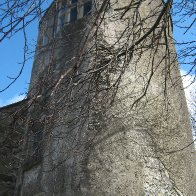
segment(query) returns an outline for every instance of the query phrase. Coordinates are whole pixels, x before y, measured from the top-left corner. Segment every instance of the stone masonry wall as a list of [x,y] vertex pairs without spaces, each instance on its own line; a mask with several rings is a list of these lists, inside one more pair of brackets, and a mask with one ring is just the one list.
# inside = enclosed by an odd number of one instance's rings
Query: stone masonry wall
[[[32,76],[29,96],[39,96],[38,102],[39,110],[36,114],[38,121],[42,123],[43,139],[42,143],[43,151],[41,161],[23,172],[20,196],[50,195],[68,196],[91,195],[95,196],[104,195],[112,195],[149,196],[176,195],[194,196],[195,192],[194,181],[196,180],[195,153],[193,145],[189,145],[192,141],[191,131],[185,98],[183,90],[177,63],[175,59],[175,51],[172,40],[168,38],[171,55],[162,60],[165,55],[164,39],[160,39],[161,43],[141,52],[139,44],[130,56],[128,52],[125,58],[120,58],[115,61],[116,51],[120,48],[125,49],[127,44],[131,46],[138,37],[130,36],[128,40],[126,32],[130,32],[134,29],[128,18],[135,16],[130,9],[124,19],[120,18],[116,11],[130,2],[126,0],[112,0],[101,22],[103,15],[94,22],[97,13],[89,17],[85,17],[65,26],[61,32],[51,39],[47,46],[37,49]],[[146,20],[144,31],[140,36],[144,34],[155,20],[163,5],[158,0],[154,5],[148,3],[151,1],[145,1],[140,8],[140,12],[142,19],[151,14],[156,14]],[[54,6],[44,18],[52,25]],[[32,106],[29,110],[29,117],[38,109]],[[97,7],[101,6],[103,1],[97,1]],[[173,64],[169,68],[168,57]],[[168,67],[170,72],[169,77],[166,73]],[[159,27],[154,33],[159,35]],[[143,96],[144,90],[147,85],[148,89]],[[144,44],[148,45],[148,39]],[[124,32],[123,36],[118,38]],[[125,31],[128,27],[129,31]]]

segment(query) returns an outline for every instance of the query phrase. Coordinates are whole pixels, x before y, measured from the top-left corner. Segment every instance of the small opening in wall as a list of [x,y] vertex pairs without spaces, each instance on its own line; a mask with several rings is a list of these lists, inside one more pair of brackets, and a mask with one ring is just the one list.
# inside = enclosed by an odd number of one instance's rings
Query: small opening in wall
[[73,22],[77,20],[77,15],[78,15],[77,11],[77,7],[75,7],[71,9],[70,12],[70,22]]
[[91,14],[92,6],[92,1],[89,1],[84,4],[84,9],[83,16],[90,15]]
[[77,3],[78,0],[71,0],[71,2],[72,4]]
[[61,11],[66,11],[67,7],[67,4],[63,4],[61,8]]
[[62,28],[64,26],[65,22],[65,14],[63,14],[60,18],[60,27]]

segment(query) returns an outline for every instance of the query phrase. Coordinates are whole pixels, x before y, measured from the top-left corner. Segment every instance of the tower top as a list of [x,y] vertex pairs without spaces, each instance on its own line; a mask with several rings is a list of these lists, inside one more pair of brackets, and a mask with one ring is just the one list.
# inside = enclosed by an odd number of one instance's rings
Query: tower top
[[[32,73],[30,87],[30,92],[32,88],[37,88],[36,85],[47,71],[45,70],[51,62],[51,57],[53,57],[53,61],[55,61],[53,68],[53,72],[57,73],[56,69],[58,69],[68,62],[74,57],[77,52],[79,44],[84,36],[85,30],[83,32],[82,30],[85,26],[86,22],[81,21],[85,21],[92,12],[94,8],[94,0],[55,0],[49,7],[40,22],[39,29],[39,34],[37,42],[35,58]],[[63,50],[66,53],[62,53]],[[71,63],[68,65],[71,66]]]

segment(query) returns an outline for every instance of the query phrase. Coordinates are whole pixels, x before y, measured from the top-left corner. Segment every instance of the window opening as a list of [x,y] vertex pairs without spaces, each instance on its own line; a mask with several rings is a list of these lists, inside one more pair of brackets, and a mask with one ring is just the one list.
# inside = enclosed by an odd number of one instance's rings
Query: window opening
[[66,11],[67,7],[67,5],[65,4],[63,5],[62,5],[61,9],[62,11]]
[[70,12],[70,22],[73,22],[77,20],[77,14],[78,16],[77,7],[75,7],[71,9]]
[[65,23],[65,15],[63,14],[60,18],[60,26],[63,27]]
[[77,0],[71,0],[71,4],[77,3],[79,1]]
[[84,3],[84,9],[83,16],[86,16],[91,14],[92,6],[92,1],[87,1],[89,2]]

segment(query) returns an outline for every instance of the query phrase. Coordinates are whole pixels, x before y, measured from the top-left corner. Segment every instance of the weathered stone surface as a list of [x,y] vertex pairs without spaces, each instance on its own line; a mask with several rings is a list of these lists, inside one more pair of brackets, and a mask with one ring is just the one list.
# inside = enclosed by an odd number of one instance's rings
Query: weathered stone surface
[[0,108],[0,195],[5,196],[12,196],[14,193],[15,184],[17,176],[18,169],[20,166],[20,161],[21,156],[23,139],[26,120],[26,104],[27,100],[25,100],[18,103],[7,106]]
[[[34,122],[35,127],[29,125],[27,128],[29,132],[35,132],[40,129],[43,133],[42,148],[39,161],[27,168],[23,167],[19,180],[21,189],[18,189],[18,195],[27,196],[43,195],[52,196],[93,196],[122,196],[126,195],[133,196],[159,196],[168,195],[175,196],[179,195],[194,196],[195,192],[196,171],[195,152],[193,145],[189,145],[192,141],[191,131],[183,88],[180,80],[175,81],[180,77],[177,62],[173,62],[169,77],[165,73],[168,65],[162,60],[165,54],[165,45],[161,43],[157,49],[153,47],[149,50],[144,50],[141,54],[139,49],[134,51],[126,60],[122,58],[109,64],[106,72],[96,73],[100,68],[93,65],[102,66],[117,48],[123,48],[127,43],[131,45],[138,38],[133,36],[127,42],[127,34],[124,34],[118,43],[119,35],[127,26],[132,30],[129,18],[133,16],[133,12],[129,11],[126,15],[125,19],[121,19],[115,10],[129,4],[127,0],[117,1],[113,0],[106,12],[104,21],[100,23],[99,30],[95,31],[97,24],[92,22],[90,17],[82,18],[66,26],[53,37],[53,32],[54,16],[57,10],[56,4],[52,5],[40,23],[40,34],[38,40],[29,93],[29,98],[36,98],[34,103],[28,109],[28,120]],[[152,5],[146,0],[140,7],[141,19],[150,14],[159,13],[161,0]],[[46,20],[49,24],[47,32],[49,38],[47,46],[42,46],[44,27]],[[149,27],[155,21],[156,17],[149,17],[145,22],[146,29],[141,32],[141,37]],[[168,38],[171,62],[175,57],[175,51],[172,41]],[[107,90],[119,78],[120,80],[117,93]],[[32,156],[32,133],[27,138],[30,144],[27,145],[28,151]],[[143,97],[142,95],[153,70],[153,74],[146,93]],[[122,68],[125,62],[129,57],[131,59],[126,65],[121,76]],[[95,73],[87,74],[88,68]],[[133,105],[141,95],[142,99]]]

